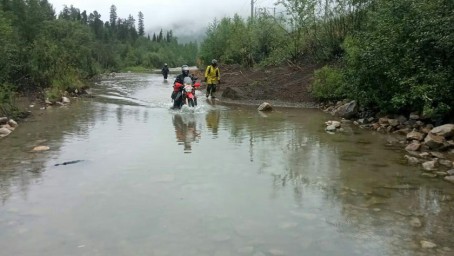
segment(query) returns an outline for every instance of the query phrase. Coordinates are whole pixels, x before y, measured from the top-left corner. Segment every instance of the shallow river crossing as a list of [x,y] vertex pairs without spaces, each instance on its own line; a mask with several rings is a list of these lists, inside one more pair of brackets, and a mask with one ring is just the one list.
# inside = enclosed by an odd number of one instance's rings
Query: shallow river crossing
[[[344,133],[330,134],[324,132],[324,122],[333,118],[320,111],[279,108],[270,113],[259,113],[255,107],[231,106],[205,100],[203,92],[199,92],[199,105],[194,109],[170,110],[171,83],[163,83],[161,75],[119,74],[92,86],[93,98],[73,99],[71,105],[34,112],[34,117],[21,125],[14,133],[0,142],[0,255],[169,255],[202,256],[251,255],[255,256],[290,255],[454,255],[454,186],[441,180],[421,177],[419,168],[404,165],[402,148],[387,145],[388,137],[346,126]],[[39,145],[50,146],[50,151],[34,153],[30,150]],[[436,248],[424,248],[428,243],[434,243]]]

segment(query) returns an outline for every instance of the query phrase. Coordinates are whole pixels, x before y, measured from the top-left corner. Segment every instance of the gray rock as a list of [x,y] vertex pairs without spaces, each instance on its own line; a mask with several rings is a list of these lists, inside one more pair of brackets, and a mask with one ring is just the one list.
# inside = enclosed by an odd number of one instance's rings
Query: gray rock
[[449,160],[445,159],[440,159],[439,162],[439,164],[444,166],[448,168],[452,168],[453,166],[453,162]]
[[424,127],[420,129],[421,132],[425,134],[428,134],[429,133],[431,129],[427,128],[428,127]]
[[46,146],[38,146],[34,147],[32,151],[37,152],[46,151],[50,149],[50,147]]
[[378,123],[381,125],[385,124],[388,125],[389,123],[389,119],[386,117],[381,117],[383,118],[379,118]]
[[8,122],[8,118],[6,117],[0,117],[0,125],[3,125],[7,123]]
[[437,176],[443,177],[448,175],[448,173],[447,172],[439,171],[437,172],[435,172]]
[[324,123],[328,126],[332,125],[336,127],[336,128],[340,128],[341,127],[341,123],[338,121],[328,121]]
[[421,145],[418,141],[413,141],[412,143],[406,146],[405,150],[408,151],[418,151],[420,149]]
[[437,158],[444,159],[446,158],[444,154],[440,152],[436,152],[432,151],[431,153],[430,151],[430,155]]
[[444,144],[446,140],[445,139],[443,136],[439,136],[435,134],[431,133],[429,133],[425,138],[424,140],[424,144],[428,146],[431,149],[437,149],[441,148]]
[[341,123],[345,124],[349,124],[354,123],[350,120],[346,119],[342,119],[341,122]]
[[454,175],[454,169],[449,170],[447,171],[448,175],[451,175],[449,176]]
[[8,129],[3,127],[4,128],[0,128],[0,137],[4,137],[10,134],[12,132]]
[[408,164],[412,165],[416,165],[420,163],[420,162],[418,158],[406,155],[404,156],[407,160]]
[[394,130],[394,127],[392,126],[388,126],[386,129],[387,132],[390,133]]
[[433,161],[428,161],[423,163],[422,165],[423,169],[427,171],[431,171],[436,170],[437,165],[437,161],[435,160],[431,160]]
[[408,128],[403,128],[398,130],[397,130],[393,132],[394,134],[405,135],[406,135],[412,131]]
[[410,120],[416,120],[420,119],[420,116],[416,113],[411,113],[409,117]]
[[397,127],[400,123],[398,119],[388,119],[389,124],[394,127]]
[[62,97],[61,101],[63,102],[61,103],[68,104],[70,103],[70,99],[67,97]]
[[431,155],[427,152],[422,152],[422,153],[418,155],[422,158],[429,158]]
[[259,111],[272,111],[273,108],[272,108],[271,104],[270,104],[267,102],[263,102],[258,108]]
[[414,130],[410,132],[406,135],[407,140],[413,140],[422,141],[424,138],[424,134],[416,131]]
[[447,138],[454,136],[454,124],[447,124],[439,126],[438,126],[434,128],[430,131],[430,133]]
[[14,128],[18,127],[17,121],[16,123],[13,119],[11,119],[8,121],[8,125]]
[[437,176],[437,174],[433,173],[429,173],[425,172],[421,174],[421,176],[431,178],[436,178]]
[[408,121],[406,117],[402,115],[400,116],[398,116],[397,119],[399,122],[400,123],[402,124]]
[[347,103],[340,106],[332,112],[332,114],[338,116],[349,119],[350,118],[354,117],[358,112],[358,105],[356,101],[351,101]]
[[15,129],[15,128],[10,126],[9,124],[4,124],[6,125],[2,125],[4,126],[0,128],[5,128],[11,131],[14,131]]
[[330,124],[332,125],[328,125],[325,129],[325,131],[331,132],[335,132],[337,128],[336,127],[334,124]]
[[429,241],[421,240],[420,243],[422,248],[424,249],[428,249],[435,248],[437,245],[434,243]]
[[422,224],[419,218],[415,217],[412,217],[410,221],[410,225],[413,227],[418,228],[422,226]]
[[454,175],[450,175],[452,176],[445,176],[444,179],[445,180],[449,182],[454,183]]

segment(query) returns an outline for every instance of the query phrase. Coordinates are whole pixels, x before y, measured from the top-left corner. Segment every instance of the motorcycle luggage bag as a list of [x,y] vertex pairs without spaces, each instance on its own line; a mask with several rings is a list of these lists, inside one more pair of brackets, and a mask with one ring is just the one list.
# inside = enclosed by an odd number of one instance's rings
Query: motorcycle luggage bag
[[181,91],[180,90],[183,85],[180,83],[175,83],[173,87],[174,91],[175,92]]

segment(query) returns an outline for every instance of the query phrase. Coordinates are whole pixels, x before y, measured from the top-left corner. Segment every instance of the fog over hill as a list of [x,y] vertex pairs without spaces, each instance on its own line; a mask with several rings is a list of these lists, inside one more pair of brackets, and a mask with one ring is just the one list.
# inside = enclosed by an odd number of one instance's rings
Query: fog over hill
[[[200,37],[204,35],[207,26],[216,19],[220,20],[224,17],[231,17],[236,13],[246,18],[250,15],[250,1],[246,0],[214,1],[206,0],[193,0],[191,1],[183,0],[97,0],[49,0],[58,15],[65,5],[69,7],[72,5],[82,11],[86,10],[88,14],[97,11],[101,16],[101,20],[109,22],[111,6],[115,4],[117,17],[126,19],[131,14],[137,21],[139,11],[143,13],[145,29],[151,36],[155,33],[158,34],[161,28],[163,32],[171,30],[182,42],[196,39],[200,42]],[[256,2],[262,6],[267,5],[272,6],[275,0],[261,0]]]

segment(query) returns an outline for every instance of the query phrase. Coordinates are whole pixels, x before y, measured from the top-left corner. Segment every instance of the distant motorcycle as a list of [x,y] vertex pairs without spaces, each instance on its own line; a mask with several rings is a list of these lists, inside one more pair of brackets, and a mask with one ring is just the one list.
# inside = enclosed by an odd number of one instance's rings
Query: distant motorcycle
[[174,91],[173,93],[177,95],[174,98],[173,110],[174,109],[181,109],[184,104],[186,104],[190,107],[194,107],[197,106],[197,97],[195,96],[195,92],[196,88],[200,87],[200,83],[198,82],[194,82],[198,79],[197,78],[192,76],[193,77],[185,77],[183,81],[183,84],[177,82],[174,86]]

